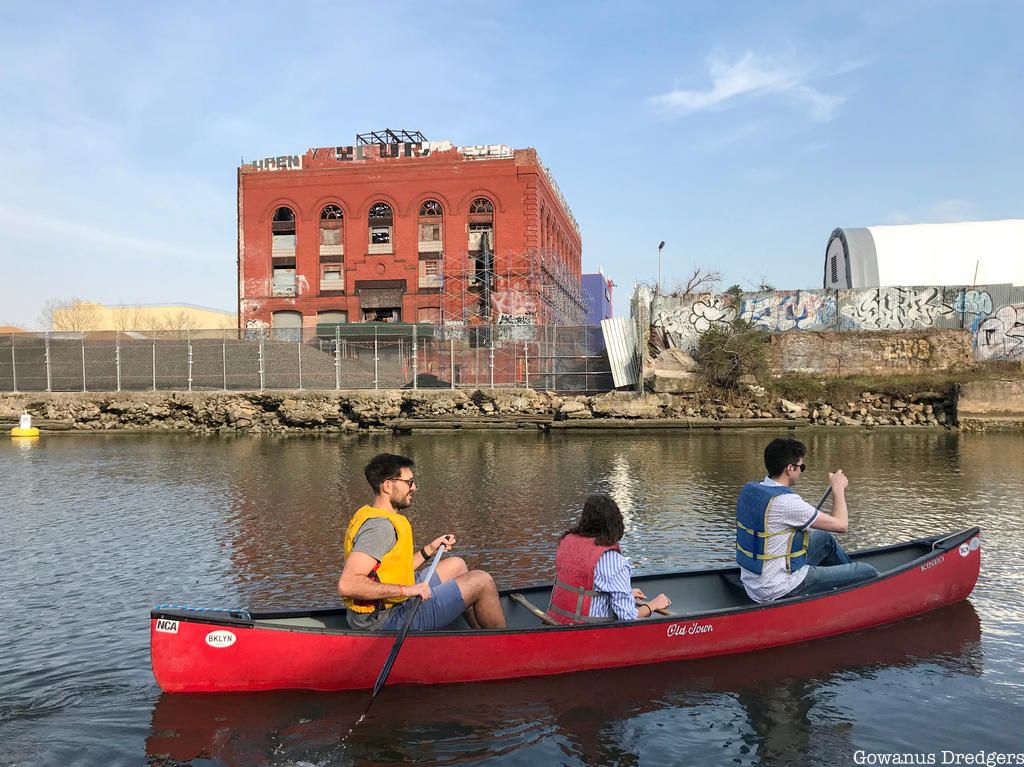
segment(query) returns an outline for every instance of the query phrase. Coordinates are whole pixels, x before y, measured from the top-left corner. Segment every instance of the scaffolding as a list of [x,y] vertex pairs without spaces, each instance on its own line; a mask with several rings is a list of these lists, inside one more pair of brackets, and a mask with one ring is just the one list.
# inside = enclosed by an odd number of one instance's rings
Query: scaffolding
[[586,305],[579,276],[572,271],[555,251],[548,249],[532,249],[524,253],[508,252],[493,258],[488,252],[470,254],[458,260],[460,266],[444,265],[441,307],[441,325],[524,325],[582,326],[586,320]]

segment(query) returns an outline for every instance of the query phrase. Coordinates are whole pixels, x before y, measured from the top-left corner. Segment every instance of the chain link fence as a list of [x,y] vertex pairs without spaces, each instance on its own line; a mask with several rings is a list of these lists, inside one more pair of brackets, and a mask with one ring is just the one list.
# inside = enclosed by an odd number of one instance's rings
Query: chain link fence
[[262,390],[416,389],[520,387],[578,393],[610,391],[613,387],[601,328],[517,325],[456,326],[364,324],[356,325],[321,325],[316,328],[231,331],[44,333],[0,334],[0,391],[47,391],[60,392]]

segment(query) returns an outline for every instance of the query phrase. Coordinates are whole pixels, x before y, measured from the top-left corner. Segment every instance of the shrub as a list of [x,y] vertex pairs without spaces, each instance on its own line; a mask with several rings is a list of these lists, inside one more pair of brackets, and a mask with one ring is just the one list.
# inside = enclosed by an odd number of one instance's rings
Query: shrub
[[727,324],[716,324],[700,336],[694,355],[695,360],[699,363],[702,375],[712,385],[723,388],[737,388],[741,377],[751,375],[757,378],[763,377],[768,368],[767,350],[769,341],[768,333],[763,329],[754,327],[750,322],[738,318]]

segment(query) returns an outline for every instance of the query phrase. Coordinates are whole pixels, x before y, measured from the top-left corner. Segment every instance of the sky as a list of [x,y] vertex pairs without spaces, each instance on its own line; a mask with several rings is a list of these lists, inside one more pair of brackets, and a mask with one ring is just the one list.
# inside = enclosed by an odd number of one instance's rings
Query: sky
[[73,297],[109,304],[187,303],[230,310],[236,307],[236,169],[242,159],[302,153],[309,147],[353,144],[356,133],[385,128],[421,130],[430,140],[535,147],[556,178],[582,229],[584,273],[602,269],[615,283],[615,314],[626,314],[633,285],[658,280],[658,243],[663,240],[663,286],[671,290],[698,267],[721,273],[721,287],[820,288],[827,238],[835,227],[1024,217],[1024,100],[1022,96],[1024,4],[1017,2],[612,2],[362,3],[17,3],[0,0],[0,145],[4,158],[0,179],[0,323],[40,329],[43,303]]

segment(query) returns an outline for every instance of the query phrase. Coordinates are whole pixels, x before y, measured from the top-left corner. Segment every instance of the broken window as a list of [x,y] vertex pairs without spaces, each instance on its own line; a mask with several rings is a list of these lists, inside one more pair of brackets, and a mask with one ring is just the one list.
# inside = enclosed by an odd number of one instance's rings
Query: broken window
[[272,252],[273,256],[286,255],[294,257],[296,238],[295,214],[290,208],[282,206],[276,209],[272,218]]
[[344,290],[343,264],[338,263],[321,264],[320,287],[320,292],[331,292],[335,291],[339,292]]
[[393,216],[391,207],[387,204],[382,202],[376,202],[370,208],[368,219],[369,233],[369,244],[368,253],[373,254],[381,254],[392,253],[392,238]]
[[327,260],[334,261],[340,261],[344,251],[344,214],[339,206],[331,204],[326,206],[321,212],[320,219],[320,251],[321,263]]
[[437,201],[427,200],[420,207],[418,221],[418,253],[440,253],[443,249],[443,209]]
[[421,256],[419,263],[419,288],[442,288],[442,260],[429,254]]
[[401,322],[401,308],[396,308],[388,307],[384,308],[363,309],[363,322],[375,322],[394,323]]
[[493,255],[494,247],[494,210],[492,202],[486,198],[481,197],[473,200],[469,208],[468,246],[470,265],[473,271],[472,284],[489,289],[492,285],[494,261]]
[[486,198],[480,197],[474,199],[470,206],[469,214],[489,214],[493,216],[493,204]]

